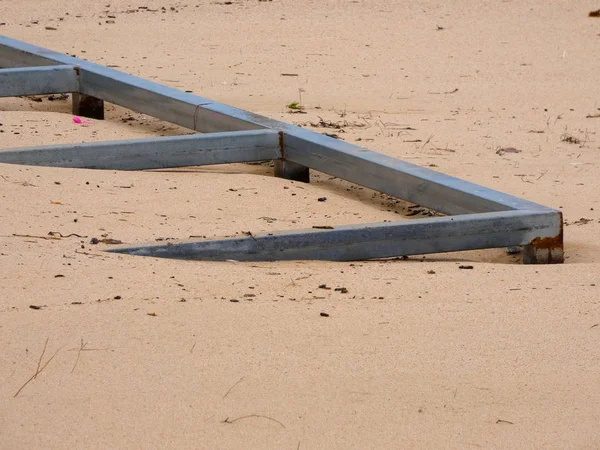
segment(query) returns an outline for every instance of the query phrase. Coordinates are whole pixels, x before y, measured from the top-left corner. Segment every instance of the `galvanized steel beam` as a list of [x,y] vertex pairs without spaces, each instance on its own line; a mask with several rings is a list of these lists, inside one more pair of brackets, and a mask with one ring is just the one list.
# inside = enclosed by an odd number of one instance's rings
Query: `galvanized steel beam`
[[111,252],[153,257],[216,261],[321,260],[347,261],[391,257],[403,255],[415,255],[487,248],[494,248],[527,244],[537,237],[549,238],[555,235],[561,219],[556,213],[549,211],[507,211],[381,223],[339,226],[324,230],[303,230],[253,235],[248,237],[209,241],[200,241],[120,247],[107,250]]
[[140,170],[260,161],[276,159],[279,155],[279,134],[272,130],[254,130],[254,131],[201,134],[167,137],[71,144],[65,144],[12,149],[0,152],[0,163],[71,168],[82,168],[112,170]]
[[14,97],[30,95],[53,94],[78,92],[79,86],[79,82],[76,67],[63,65],[55,65],[52,66],[0,69],[0,97]]

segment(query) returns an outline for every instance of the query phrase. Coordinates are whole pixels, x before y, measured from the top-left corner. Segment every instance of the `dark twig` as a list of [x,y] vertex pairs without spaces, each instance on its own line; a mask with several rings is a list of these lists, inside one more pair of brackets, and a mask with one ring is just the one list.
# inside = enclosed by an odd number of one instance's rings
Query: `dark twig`
[[50,236],[57,236],[63,238],[67,238],[75,236],[75,237],[82,238],[86,238],[89,236],[78,235],[80,234],[73,233],[66,235],[61,234],[63,233],[52,231],[51,231],[47,234]]
[[223,397],[224,400],[232,390],[243,380],[245,376],[242,376],[237,382],[233,384],[225,394]]
[[235,419],[231,419],[230,421],[229,417],[228,417],[221,422],[224,423],[232,424],[240,420],[251,418],[263,418],[274,422],[282,426],[282,428],[286,428],[284,424],[277,420],[273,418],[264,415],[252,414],[250,415],[242,416]]

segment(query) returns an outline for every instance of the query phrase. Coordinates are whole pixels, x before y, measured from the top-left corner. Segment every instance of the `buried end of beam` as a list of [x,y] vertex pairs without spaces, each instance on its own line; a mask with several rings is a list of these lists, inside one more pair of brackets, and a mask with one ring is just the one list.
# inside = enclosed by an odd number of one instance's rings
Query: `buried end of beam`
[[562,213],[559,213],[558,216],[560,223],[559,233],[555,236],[542,238],[536,238],[523,247],[523,264],[560,264],[564,262],[563,224],[562,217]]
[[562,241],[562,237],[559,243],[556,238],[546,238],[542,239],[537,239],[531,243],[523,247],[523,262],[526,264],[559,264],[564,262],[564,250]]
[[274,161],[275,176],[281,178],[300,182],[309,183],[310,181],[310,172],[309,168],[286,160],[279,159]]
[[104,101],[101,99],[83,94],[77,93],[73,93],[72,100],[72,104],[73,114],[76,115],[104,121]]

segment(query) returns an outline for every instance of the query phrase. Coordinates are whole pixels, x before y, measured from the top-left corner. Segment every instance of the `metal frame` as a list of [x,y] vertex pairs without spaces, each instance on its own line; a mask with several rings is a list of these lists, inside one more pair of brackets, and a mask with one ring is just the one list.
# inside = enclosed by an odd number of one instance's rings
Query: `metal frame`
[[114,248],[108,251],[139,255],[182,259],[247,261],[305,259],[336,260],[357,260],[477,249],[522,246],[524,263],[563,263],[563,219],[559,211],[381,154],[323,135],[82,60],[5,37],[0,37],[0,97],[73,92],[73,112],[90,118],[104,119],[103,100],[206,134],[161,138],[45,146],[0,151],[0,163],[120,170],[137,170],[252,161],[275,160],[275,176],[308,182],[311,168],[446,214],[442,217],[264,234],[242,238]]

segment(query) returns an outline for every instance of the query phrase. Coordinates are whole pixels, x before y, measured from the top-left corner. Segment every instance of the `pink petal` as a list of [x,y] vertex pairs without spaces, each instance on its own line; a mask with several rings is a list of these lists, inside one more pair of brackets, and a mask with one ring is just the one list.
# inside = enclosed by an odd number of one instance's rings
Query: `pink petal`
[[74,115],[73,119],[72,119],[74,123],[76,123],[81,124],[82,122],[82,121],[79,117],[75,116]]

